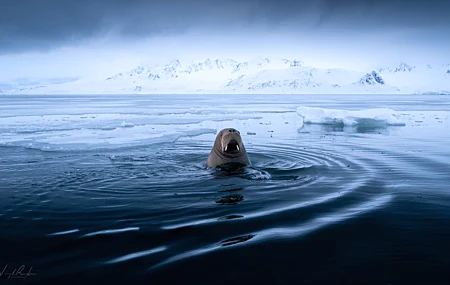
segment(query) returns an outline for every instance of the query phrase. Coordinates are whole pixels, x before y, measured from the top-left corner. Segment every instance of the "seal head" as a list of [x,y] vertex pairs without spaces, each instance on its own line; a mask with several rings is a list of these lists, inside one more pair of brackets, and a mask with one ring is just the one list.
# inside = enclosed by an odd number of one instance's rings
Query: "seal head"
[[206,163],[207,167],[213,168],[214,167],[226,164],[234,164],[249,165],[250,162],[239,131],[233,128],[227,128],[220,131],[217,135],[212,149]]

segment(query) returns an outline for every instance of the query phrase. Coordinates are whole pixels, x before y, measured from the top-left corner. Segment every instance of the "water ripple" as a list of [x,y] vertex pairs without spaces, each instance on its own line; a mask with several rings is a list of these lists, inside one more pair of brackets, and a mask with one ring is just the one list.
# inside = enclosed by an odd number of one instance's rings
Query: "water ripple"
[[79,232],[79,229],[72,229],[74,230],[70,230],[59,232],[48,234],[48,236],[52,236],[65,235],[77,232]]
[[105,230],[89,233],[82,236],[83,237],[89,237],[99,235],[105,235],[121,233],[126,232],[133,231],[137,231],[141,228],[137,227],[128,227],[130,228],[116,229]]
[[161,252],[167,249],[167,247],[163,246],[152,249],[138,252],[128,254],[105,262],[105,264],[112,264],[127,261],[138,258]]

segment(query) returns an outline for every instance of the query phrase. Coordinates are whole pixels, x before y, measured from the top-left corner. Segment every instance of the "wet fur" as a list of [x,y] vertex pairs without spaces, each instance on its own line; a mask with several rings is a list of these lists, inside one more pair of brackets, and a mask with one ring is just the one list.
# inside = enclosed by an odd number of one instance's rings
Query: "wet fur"
[[[239,132],[235,129],[231,128],[227,128],[220,131],[217,135],[212,149],[208,157],[206,164],[207,168],[212,168],[226,164],[235,164],[250,165],[250,161],[247,154],[246,150],[243,144],[242,139]],[[225,148],[232,140],[236,141],[239,147],[239,151],[235,153],[229,153],[225,152]]]

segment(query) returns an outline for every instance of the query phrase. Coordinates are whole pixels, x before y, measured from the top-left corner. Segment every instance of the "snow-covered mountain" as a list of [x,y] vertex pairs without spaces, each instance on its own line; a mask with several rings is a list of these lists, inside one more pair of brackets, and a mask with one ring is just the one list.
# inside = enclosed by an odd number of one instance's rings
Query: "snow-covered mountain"
[[130,70],[118,73],[105,78],[86,78],[58,84],[42,84],[11,89],[2,91],[6,94],[103,94],[194,93],[269,93],[273,94],[294,93],[333,93],[337,94],[348,93],[450,93],[450,65],[434,66],[415,66],[402,62],[397,66],[388,67],[362,72],[335,68],[331,69],[316,68],[304,65],[301,60],[266,57],[259,57],[246,61],[238,61],[230,58],[222,59],[207,59],[195,62],[183,62],[176,60],[160,65],[142,64]]
[[249,61],[241,62],[231,59],[212,59],[208,58],[204,61],[196,62],[184,65],[178,60],[172,61],[164,65],[141,65],[128,72],[116,74],[110,77],[106,78],[106,80],[111,80],[130,77],[135,78],[156,80],[165,79],[170,79],[186,77],[200,74],[203,76],[209,74],[229,76],[231,78],[236,74],[244,74],[254,72],[255,70],[268,69],[281,69],[292,66],[300,66],[302,62],[297,60],[277,59],[273,59],[266,57],[259,57]]
[[72,82],[77,80],[80,78],[74,77],[57,77],[55,78],[47,78],[43,79],[33,78],[19,78],[15,80],[6,83],[4,82],[0,82],[0,90],[7,90],[16,89],[27,90],[30,88],[35,88],[38,86],[45,86],[65,83],[70,82]]

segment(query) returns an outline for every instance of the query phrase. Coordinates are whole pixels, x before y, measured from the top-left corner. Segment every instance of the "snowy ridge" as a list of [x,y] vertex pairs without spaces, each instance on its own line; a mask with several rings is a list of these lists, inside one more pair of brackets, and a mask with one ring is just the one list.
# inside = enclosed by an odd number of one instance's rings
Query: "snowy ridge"
[[414,66],[403,62],[396,66],[365,71],[354,71],[336,68],[327,69],[308,66],[298,59],[289,59],[265,57],[261,56],[242,62],[230,58],[220,59],[207,59],[195,62],[182,62],[177,59],[161,65],[142,64],[128,71],[117,73],[105,78],[87,78],[56,84],[37,84],[33,86],[24,86],[8,90],[3,89],[3,94],[145,94],[220,93],[230,93],[247,94],[256,93],[281,94],[285,93],[294,94],[338,94],[349,93],[358,94],[397,93],[410,94],[415,93],[448,94],[450,89],[450,65],[434,66]]
[[157,65],[153,66],[149,65],[141,65],[128,72],[116,74],[110,77],[106,78],[106,80],[111,80],[128,77],[147,78],[153,80],[171,79],[193,75],[198,73],[213,72],[225,72],[231,74],[267,68],[283,68],[291,66],[300,66],[302,61],[283,59],[274,59],[267,57],[258,57],[250,61],[240,62],[228,58],[226,59],[212,59],[208,58],[203,61],[184,64],[178,60],[172,61],[164,65]]
[[367,85],[366,84],[370,85],[374,85],[379,84],[384,85],[385,83],[382,77],[378,72],[374,71],[370,72],[372,73],[368,73],[360,79],[359,83],[363,85]]
[[[400,65],[397,66],[392,68],[382,68],[378,70],[381,72],[389,72],[393,73],[402,72],[410,72],[417,67],[413,66],[411,66],[404,62],[401,62]],[[429,68],[432,68],[430,67],[432,66],[428,65]]]

